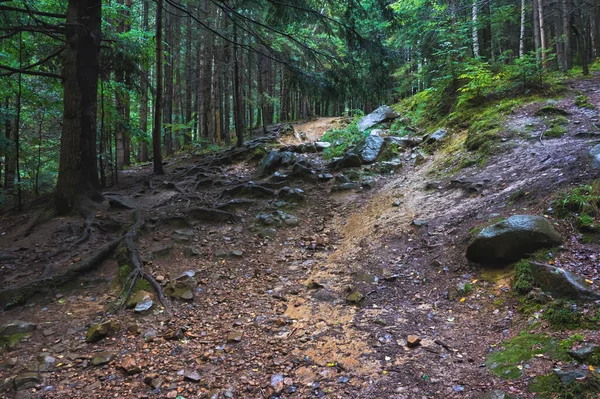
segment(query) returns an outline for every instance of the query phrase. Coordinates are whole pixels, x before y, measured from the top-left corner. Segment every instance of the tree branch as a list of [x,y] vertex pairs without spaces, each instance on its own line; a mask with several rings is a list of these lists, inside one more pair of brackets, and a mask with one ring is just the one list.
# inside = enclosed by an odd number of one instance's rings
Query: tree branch
[[66,18],[66,14],[62,14],[43,12],[34,10],[17,8],[18,7],[4,6],[0,6],[0,11],[11,11],[37,15],[55,18],[60,18],[62,19]]
[[9,70],[11,73],[0,74],[0,76],[9,76],[15,73],[37,76],[48,77],[62,80],[63,77],[59,74],[48,72],[36,71],[32,71],[25,69],[21,69],[9,67],[10,66],[0,65],[0,69]]

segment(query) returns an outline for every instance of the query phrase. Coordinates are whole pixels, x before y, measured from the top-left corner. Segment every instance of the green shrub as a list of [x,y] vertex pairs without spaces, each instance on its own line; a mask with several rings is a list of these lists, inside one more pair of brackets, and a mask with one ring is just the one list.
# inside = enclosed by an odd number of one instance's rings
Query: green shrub
[[351,148],[357,144],[369,135],[369,130],[361,133],[358,128],[358,123],[362,117],[362,114],[358,113],[354,118],[352,122],[345,128],[330,129],[322,136],[321,140],[330,143],[332,145],[324,150],[324,158],[329,159],[342,156]]
[[598,229],[598,225],[597,221],[600,216],[600,182],[595,181],[590,184],[584,184],[559,194],[552,202],[556,215],[563,218],[570,217],[574,217],[579,228],[587,230],[594,230]]
[[533,288],[534,281],[531,269],[530,263],[526,260],[522,260],[515,264],[515,276],[513,286],[513,290],[522,295],[529,293]]
[[595,107],[594,105],[589,102],[589,97],[588,97],[584,95],[577,95],[574,99],[574,104],[578,107],[583,108],[594,109]]

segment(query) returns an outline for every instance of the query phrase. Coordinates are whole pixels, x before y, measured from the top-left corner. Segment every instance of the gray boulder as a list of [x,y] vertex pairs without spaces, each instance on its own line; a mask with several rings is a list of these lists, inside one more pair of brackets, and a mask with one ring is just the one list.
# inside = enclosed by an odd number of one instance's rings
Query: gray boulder
[[258,166],[254,176],[260,177],[268,175],[274,172],[280,165],[282,161],[282,156],[280,152],[275,150],[272,150],[263,158]]
[[328,168],[333,169],[339,169],[353,167],[361,167],[362,163],[360,156],[354,153],[350,153],[339,159],[328,164]]
[[600,166],[600,144],[598,144],[590,149],[589,154],[592,158],[592,164],[593,168],[599,168]]
[[414,137],[405,137],[389,136],[385,138],[387,144],[393,144],[397,146],[402,149],[413,148],[421,144],[421,139]]
[[360,144],[352,151],[359,156],[363,164],[369,164],[375,162],[383,151],[385,147],[385,143],[384,139],[379,136],[375,135],[370,135]]
[[358,128],[362,133],[369,128],[387,120],[392,120],[398,118],[400,115],[394,111],[391,107],[387,106],[381,106],[371,113],[360,120],[358,124]]
[[553,297],[580,300],[590,300],[592,301],[600,299],[600,292],[595,291],[591,284],[587,283],[583,277],[569,271],[553,266],[535,262],[529,262],[531,266],[532,277],[537,285],[544,291],[550,293]]
[[561,245],[562,238],[549,221],[543,217],[530,215],[515,215],[505,220],[483,229],[471,243],[467,249],[466,255],[469,260],[480,263],[500,264],[514,262],[540,249]]
[[447,135],[447,131],[446,130],[442,128],[437,130],[427,138],[426,143],[428,144],[432,144],[444,139]]

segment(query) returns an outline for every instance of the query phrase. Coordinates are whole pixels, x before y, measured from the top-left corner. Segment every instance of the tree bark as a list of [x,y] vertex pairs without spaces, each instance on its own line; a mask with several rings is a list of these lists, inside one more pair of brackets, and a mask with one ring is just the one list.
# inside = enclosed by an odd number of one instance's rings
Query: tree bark
[[156,175],[160,175],[164,174],[162,162],[161,143],[162,111],[163,106],[162,101],[163,92],[162,87],[163,86],[162,67],[163,62],[162,57],[162,28],[163,0],[157,0],[156,23],[156,33],[155,37],[156,43],[156,90],[154,106],[153,129],[152,135],[153,147],[153,160],[154,172]]
[[519,51],[519,57],[521,58],[524,56],[525,52],[525,34],[526,28],[525,30],[526,16],[526,0],[521,0],[521,9],[520,28]]
[[474,58],[479,58],[480,55],[480,51],[478,35],[478,27],[477,23],[478,17],[478,7],[477,0],[473,0],[472,5],[472,32],[473,48]]
[[[146,68],[142,65],[142,70],[140,86],[141,93],[139,114],[140,120],[140,129],[144,136],[140,141],[140,146],[138,156],[138,161],[143,162],[148,162],[148,147],[145,134],[146,135],[148,128],[148,115],[149,111],[148,102],[148,88],[149,74]],[[148,0],[143,0],[143,19],[142,28],[144,32],[148,31],[149,23],[149,7]]]
[[[234,108],[235,128],[237,141],[236,145],[239,147],[244,144],[244,129],[242,119],[242,114],[244,110],[242,102],[239,62],[238,58],[239,54],[238,48],[236,45],[234,48],[233,60],[234,64],[234,77],[233,81],[234,85]],[[233,30],[233,41],[237,43],[237,28],[234,23]]]
[[96,148],[96,117],[99,66],[98,59],[101,36],[102,0],[69,0],[67,8],[66,45],[63,73],[64,91],[64,115],[61,142],[59,170],[56,197],[56,208],[59,213],[64,213],[73,208],[77,195],[86,194],[97,198],[99,185],[97,169]]

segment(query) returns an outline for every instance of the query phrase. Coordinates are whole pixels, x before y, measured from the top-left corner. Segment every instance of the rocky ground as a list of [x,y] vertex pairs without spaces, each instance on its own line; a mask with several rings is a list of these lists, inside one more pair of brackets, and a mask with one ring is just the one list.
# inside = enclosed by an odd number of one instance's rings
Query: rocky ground
[[[505,129],[526,132],[505,140],[503,150],[490,158],[485,167],[469,167],[451,176],[436,173],[446,136],[422,146],[417,139],[394,141],[402,151],[397,160],[332,171],[312,144],[339,119],[322,119],[294,127],[296,133],[279,136],[271,154],[257,148],[242,161],[214,156],[179,156],[168,161],[166,176],[153,176],[149,164],[122,171],[119,185],[106,194],[108,200],[81,213],[94,215],[89,240],[78,242],[84,233],[80,216],[60,217],[32,227],[41,210],[18,216],[5,214],[0,225],[0,288],[5,289],[44,275],[57,274],[88,259],[134,221],[134,207],[146,220],[136,242],[145,268],[169,295],[168,308],[162,307],[151,286],[138,285],[142,290],[131,303],[135,310],[115,307],[128,271],[113,256],[88,273],[42,295],[16,298],[0,316],[0,334],[19,338],[5,347],[0,366],[1,393],[8,398],[295,398],[427,398],[504,397],[495,389],[520,398],[534,397],[528,386],[535,375],[544,375],[561,363],[543,354],[525,364],[522,379],[499,379],[485,363],[490,352],[531,325],[531,319],[518,313],[519,302],[511,290],[512,268],[482,268],[464,256],[475,227],[517,214],[546,215],[564,241],[551,261],[599,286],[598,243],[585,241],[569,222],[554,219],[548,209],[553,196],[560,190],[599,178],[588,152],[597,142],[597,111],[574,105],[575,92],[551,105],[566,111],[566,135],[556,138],[543,135],[550,127],[546,116],[537,112],[546,104],[530,104],[509,117]],[[572,83],[573,89],[584,92],[597,110],[600,106],[597,78]],[[600,342],[595,330],[579,331],[590,345]],[[547,322],[535,325],[536,333],[551,332]],[[552,332],[563,340],[573,332]]]

